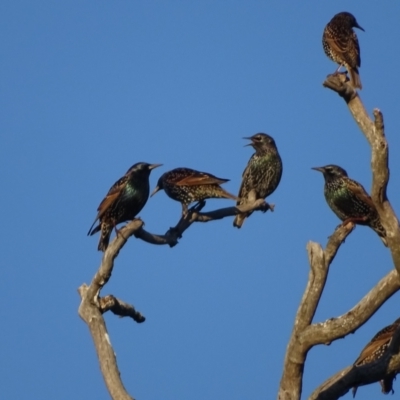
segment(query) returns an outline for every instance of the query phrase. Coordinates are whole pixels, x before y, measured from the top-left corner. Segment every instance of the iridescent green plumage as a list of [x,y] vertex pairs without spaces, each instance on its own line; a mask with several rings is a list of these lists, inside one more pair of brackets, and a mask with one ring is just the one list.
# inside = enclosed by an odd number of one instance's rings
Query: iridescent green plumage
[[[245,204],[249,200],[248,196],[252,197],[252,201],[259,199],[264,199],[275,191],[280,181],[282,174],[282,161],[273,138],[265,133],[259,133],[247,138],[251,140],[250,144],[256,151],[251,157],[243,173],[242,181],[238,196],[239,198],[237,205]],[[236,215],[233,224],[236,228],[240,228],[247,217],[251,215],[251,212]]]
[[[142,209],[148,200],[149,194],[149,178],[151,170],[162,164],[150,164],[141,162],[133,165],[122,178],[119,179],[110,189],[106,196],[98,207],[98,213],[93,224],[89,230],[88,235],[92,235],[101,230],[101,234],[98,247],[98,250],[105,251],[108,245],[112,229],[120,223],[133,219]],[[99,224],[93,228],[97,220],[99,220]]]
[[361,184],[349,178],[346,171],[342,168],[336,165],[328,165],[324,167],[317,167],[312,169],[322,172],[325,180],[324,193],[327,203],[335,214],[342,220],[344,225],[351,222],[371,227],[380,237],[385,246],[387,246],[386,237],[386,232],[381,223],[379,215],[371,198]]
[[169,197],[177,201],[181,202],[183,216],[187,215],[188,209],[188,205],[193,202],[200,201],[211,198],[223,198],[236,200],[237,198],[223,189],[219,185],[230,180],[227,179],[218,178],[211,174],[187,168],[177,168],[163,174],[159,179],[156,187],[152,193],[152,196],[160,190],[164,190]]

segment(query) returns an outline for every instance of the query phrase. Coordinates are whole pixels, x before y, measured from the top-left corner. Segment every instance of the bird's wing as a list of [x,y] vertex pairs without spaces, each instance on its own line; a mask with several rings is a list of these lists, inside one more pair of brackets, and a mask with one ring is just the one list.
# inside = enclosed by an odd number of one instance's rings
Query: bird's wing
[[359,46],[358,38],[355,32],[353,32],[352,39],[352,48],[354,49],[355,55],[356,66],[359,67],[361,66],[360,47]]
[[400,323],[400,319],[398,319],[391,325],[387,326],[378,332],[371,340],[371,342],[372,342],[381,338],[382,337],[386,337],[387,334],[393,334],[399,325]]
[[110,189],[106,196],[102,201],[97,209],[98,213],[90,229],[89,228],[89,235],[96,221],[100,219],[105,213],[115,202],[119,197],[121,192],[124,188],[128,180],[126,176],[124,176],[117,181]]
[[128,181],[128,180],[127,176],[125,176],[121,178],[116,182],[114,184],[110,189],[106,196],[100,204],[98,208],[98,214],[97,219],[101,218],[104,214],[114,203],[118,198],[125,187]]
[[230,180],[226,179],[218,178],[213,175],[201,172],[195,171],[190,175],[182,178],[181,178],[174,183],[178,186],[189,186],[200,185],[221,184]]
[[242,176],[242,180],[239,191],[238,197],[240,198],[247,197],[248,191],[248,187],[252,187],[254,186],[252,178],[252,163],[251,163],[253,156],[252,156],[243,172]]
[[358,357],[354,364],[357,365],[362,364],[364,360],[365,360],[374,355],[380,347],[384,346],[385,344],[388,345],[393,335],[392,331],[388,332],[386,332],[377,339],[373,340],[367,344]]
[[349,178],[348,181],[348,186],[350,191],[358,198],[364,202],[369,206],[374,209],[376,209],[375,205],[370,197],[362,185],[355,181]]
[[[330,36],[325,38],[332,50],[337,53],[341,55],[342,59],[353,68],[357,68],[357,63],[355,62],[353,54],[354,50],[354,44],[355,46],[354,39],[349,41],[345,34],[344,37],[337,37],[340,35],[333,37]],[[358,56],[359,54],[359,47],[358,49]],[[358,39],[357,44],[358,46]]]

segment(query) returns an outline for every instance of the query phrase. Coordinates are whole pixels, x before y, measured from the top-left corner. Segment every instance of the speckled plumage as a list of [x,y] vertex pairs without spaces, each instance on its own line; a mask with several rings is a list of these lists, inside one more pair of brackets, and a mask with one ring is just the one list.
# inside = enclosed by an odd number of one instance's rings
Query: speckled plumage
[[379,215],[371,198],[361,184],[349,178],[346,171],[342,168],[336,165],[328,165],[324,167],[317,167],[312,169],[322,172],[325,180],[324,193],[327,203],[334,213],[346,224],[352,222],[362,225],[366,225],[372,228],[380,237],[385,246],[387,246],[386,237],[386,232],[381,223]]
[[[245,204],[250,193],[253,192],[251,196],[253,200],[260,199],[264,199],[275,191],[280,181],[282,174],[282,161],[273,138],[265,133],[258,133],[245,139],[251,140],[250,146],[254,148],[256,152],[251,157],[243,173],[242,180],[238,195],[239,199],[237,205]],[[237,229],[241,227],[245,219],[251,215],[251,212],[247,213],[239,214],[235,217],[233,224]]]
[[341,12],[334,16],[324,29],[322,41],[325,53],[330,59],[339,64],[338,70],[344,65],[350,75],[351,82],[354,88],[362,88],[358,70],[361,64],[360,49],[357,36],[352,28],[357,28],[365,31],[358,23],[353,15],[347,12]]
[[[391,342],[393,335],[400,324],[400,317],[394,323],[384,328],[378,332],[364,348],[357,359],[354,363],[355,366],[361,366],[375,361],[382,357],[385,353],[389,346]],[[393,381],[397,373],[397,372],[387,375],[384,379],[380,381],[381,386],[383,394],[393,393]],[[353,398],[355,395],[358,387],[353,387]]]
[[[100,204],[98,208],[98,213],[87,235],[92,235],[101,230],[101,234],[98,246],[98,250],[105,251],[108,245],[111,233],[113,228],[120,223],[133,219],[142,209],[148,200],[149,194],[149,178],[151,170],[162,164],[150,164],[141,162],[133,165],[122,178],[119,179],[110,189],[106,196]],[[99,224],[93,228],[97,220],[99,220]]]
[[181,203],[182,205],[182,212],[184,216],[187,215],[188,209],[188,205],[193,202],[200,201],[211,198],[223,198],[236,200],[237,198],[223,189],[219,185],[230,180],[219,178],[211,174],[187,168],[177,168],[163,174],[159,179],[156,187],[152,193],[152,196],[160,190],[164,190],[169,197]]

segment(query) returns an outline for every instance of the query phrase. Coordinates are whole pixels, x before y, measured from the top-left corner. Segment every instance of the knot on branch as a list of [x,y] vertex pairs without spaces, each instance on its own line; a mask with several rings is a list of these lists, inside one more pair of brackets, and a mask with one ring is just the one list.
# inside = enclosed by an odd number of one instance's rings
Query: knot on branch
[[347,103],[357,96],[357,92],[351,85],[346,73],[333,73],[335,74],[328,75],[326,79],[323,83],[323,86],[332,90],[336,92],[343,98],[344,98]]

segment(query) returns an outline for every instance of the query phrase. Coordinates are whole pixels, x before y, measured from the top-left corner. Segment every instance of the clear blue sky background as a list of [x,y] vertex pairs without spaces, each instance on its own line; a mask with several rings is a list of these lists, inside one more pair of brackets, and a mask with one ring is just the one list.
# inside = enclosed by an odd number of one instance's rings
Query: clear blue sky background
[[[362,51],[362,100],[369,111],[378,106],[384,114],[390,150],[391,179],[388,193],[395,209],[400,210],[400,163],[399,72],[400,2],[381,2],[263,1],[75,1],[61,2],[12,0],[0,4],[1,76],[1,134],[2,227],[0,238],[2,250],[0,376],[1,397],[9,399],[108,399],[89,332],[77,313],[80,300],[76,288],[92,279],[102,257],[96,249],[98,237],[85,237],[97,207],[111,185],[136,161],[165,164],[151,175],[152,188],[162,172],[183,165],[232,179],[224,187],[233,193],[238,191],[242,172],[252,152],[241,138],[263,130],[275,138],[285,166],[280,188],[268,199],[277,206],[274,213],[254,214],[239,231],[232,228],[232,219],[192,226],[175,248],[153,246],[132,238],[120,254],[113,275],[103,294],[111,293],[137,307],[148,319],[143,325],[107,313],[106,320],[125,386],[137,399],[275,399],[285,351],[297,307],[306,284],[309,269],[305,247],[310,239],[324,244],[339,222],[324,201],[322,176],[309,168],[332,163],[340,164],[369,190],[371,184],[370,149],[340,97],[321,86],[325,76],[337,68],[323,53],[321,42],[323,28],[335,13],[346,10],[354,13],[365,32],[357,31]],[[392,268],[390,254],[372,229],[357,227],[336,257],[315,321],[322,321],[340,315],[353,306]],[[358,332],[327,347],[321,345],[310,352],[305,371],[304,398],[327,377],[355,360],[364,344],[381,328],[399,317],[399,294],[395,296]],[[150,232],[163,233],[178,221],[181,207],[162,192],[151,199],[140,214]],[[379,384],[359,389],[359,398],[376,400],[380,395]],[[208,210],[233,204],[227,200],[212,200],[206,205]]]

